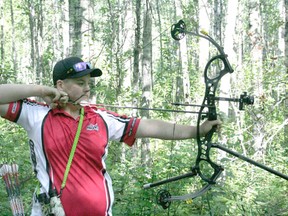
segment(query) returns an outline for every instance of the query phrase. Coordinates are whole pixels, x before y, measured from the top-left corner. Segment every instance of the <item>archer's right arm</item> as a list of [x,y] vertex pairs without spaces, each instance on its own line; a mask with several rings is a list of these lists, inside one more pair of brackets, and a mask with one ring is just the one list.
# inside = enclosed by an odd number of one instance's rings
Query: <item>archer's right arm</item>
[[3,84],[1,85],[0,86],[0,116],[4,116],[7,112],[9,105],[10,102],[12,102],[31,97],[41,97],[48,104],[50,104],[58,100],[67,93],[61,92],[56,89],[56,88],[45,86],[37,85],[15,84]]

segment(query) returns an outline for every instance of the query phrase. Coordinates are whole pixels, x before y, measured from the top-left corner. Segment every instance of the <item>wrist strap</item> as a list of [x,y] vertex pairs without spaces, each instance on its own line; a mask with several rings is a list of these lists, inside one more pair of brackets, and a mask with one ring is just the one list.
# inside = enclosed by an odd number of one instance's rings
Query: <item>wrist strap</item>
[[83,107],[81,108],[80,117],[76,134],[74,140],[73,144],[69,157],[66,167],[66,168],[62,182],[60,191],[59,198],[62,194],[62,192],[66,185],[66,183],[70,169],[72,162],[76,149],[80,135],[83,123],[84,115],[84,109]]

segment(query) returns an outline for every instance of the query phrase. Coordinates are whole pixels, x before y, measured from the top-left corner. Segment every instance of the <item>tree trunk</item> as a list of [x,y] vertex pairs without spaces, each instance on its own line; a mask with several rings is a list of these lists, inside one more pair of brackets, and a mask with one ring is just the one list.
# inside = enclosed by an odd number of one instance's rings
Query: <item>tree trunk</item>
[[[232,0],[228,0],[227,7],[227,14],[225,20],[226,20],[225,31],[223,41],[225,41],[224,46],[224,50],[225,52],[228,56],[229,61],[232,66],[237,64],[237,61],[235,49],[236,45],[235,44],[236,21],[236,17],[237,13],[238,3]],[[231,84],[230,82],[231,76],[228,74],[221,79],[220,93],[220,97],[229,97],[231,96],[230,92]],[[227,102],[221,101],[219,103],[219,108],[220,112],[225,113],[227,117],[229,115],[228,110],[229,112],[229,105]]]
[[[211,9],[209,6],[208,0],[202,0],[204,1],[199,1],[199,24],[200,30],[210,31],[210,17]],[[208,60],[209,54],[209,41],[200,38],[199,41],[199,71],[201,71],[201,80],[203,83],[203,72],[205,68],[206,64]]]
[[5,83],[4,68],[4,57],[5,53],[4,42],[5,38],[4,40],[4,16],[3,1],[0,1],[0,56],[1,61],[0,66],[1,73],[0,74],[0,83]]
[[43,15],[42,4],[42,0],[40,0],[39,4],[37,4],[36,17],[35,16],[36,20],[35,37],[35,41],[36,61],[35,65],[36,77],[36,83],[41,84],[43,83],[43,74],[44,70],[43,65],[43,58],[42,60],[43,54],[43,46],[42,48],[43,42],[42,44],[43,38]]
[[[261,17],[260,8],[261,6],[259,0],[250,1],[249,6],[249,24],[250,28],[248,33],[250,41],[250,45],[252,73],[255,79],[250,80],[253,82],[252,86],[254,86],[256,94],[259,95],[263,94],[263,85],[262,87],[263,79],[263,72],[262,68],[263,64],[263,43],[262,39],[263,37]],[[265,155],[266,147],[263,142],[264,136],[265,126],[260,123],[260,121],[254,121],[258,123],[254,125],[254,146],[255,154],[256,158],[261,159]]]
[[164,59],[163,58],[163,41],[162,37],[163,39],[162,32],[162,22],[160,8],[159,9],[161,2],[158,1],[160,0],[156,0],[156,7],[157,15],[159,31],[160,35],[159,35],[160,51],[160,74],[162,74],[163,66]]
[[17,57],[16,43],[15,38],[15,28],[14,13],[13,4],[13,0],[10,0],[10,9],[11,19],[12,35],[12,52],[13,66],[13,70],[17,77],[18,66]]
[[[286,73],[288,76],[288,0],[285,0],[285,5],[284,3],[285,11],[285,28],[284,32],[285,50],[284,57],[285,59]],[[288,119],[288,85],[286,85],[286,89],[285,106],[284,111],[285,109],[284,118],[287,119]],[[284,130],[284,144],[286,145],[288,142],[288,125],[285,125]]]
[[[140,55],[141,49],[140,45],[141,33],[141,0],[136,0],[135,13],[136,21],[135,26],[134,38],[133,57],[133,65],[132,84],[132,91],[135,96],[139,91],[140,70],[139,68],[140,66]],[[133,156],[135,159],[137,156],[138,151],[137,147],[137,142],[132,146]],[[132,106],[133,106],[137,107],[139,103],[138,98],[139,97],[134,97],[136,98],[132,98]],[[133,114],[131,115],[136,116],[137,114],[137,110],[132,110]]]
[[[152,70],[152,42],[151,44],[152,38],[152,27],[151,6],[151,2],[148,1],[150,0],[146,0],[143,24],[144,25],[143,30],[143,45],[142,68],[142,96],[141,107],[149,108],[151,103],[152,97],[152,74],[151,76]],[[141,156],[142,162],[144,165],[148,165],[149,161],[150,147],[149,139],[142,139],[141,142],[141,150],[142,148]],[[141,112],[141,116],[146,118],[150,118],[149,111],[147,110],[142,110]]]
[[[27,3],[28,9],[27,7],[29,19],[30,37],[30,62],[31,60],[30,67],[31,68],[30,70],[33,74],[34,76],[35,70],[35,40],[35,20],[35,10],[33,2],[30,1],[32,0],[28,0]],[[30,81],[31,83],[31,80]]]
[[70,43],[72,35],[71,33],[68,34],[69,31],[70,33],[70,24],[71,20],[69,6],[69,1],[71,0],[63,0],[63,3],[61,7],[61,19],[59,20],[62,26],[62,34],[63,52],[63,56],[61,57],[66,57],[70,55],[71,55],[70,46],[71,43]]
[[[182,92],[183,92],[183,96],[178,94],[177,96],[176,94],[176,99],[179,101],[183,101],[179,99],[183,99],[184,103],[189,104],[191,103],[190,90],[190,83],[188,67],[188,60],[187,41],[187,37],[185,37],[179,41],[179,59],[181,67],[180,66],[179,76],[177,76],[177,85],[176,89],[183,89],[175,94]],[[180,1],[177,0],[175,1],[176,17],[181,19],[183,16],[183,14],[181,6]],[[187,108],[190,106],[186,107]]]
[[[140,44],[141,32],[141,0],[136,0],[136,11],[135,9],[136,23],[135,34],[134,38],[135,38],[133,53],[133,68],[132,85],[133,93],[137,93],[139,90],[139,76],[140,72],[139,67],[140,54],[141,50]],[[133,101],[133,105],[137,106],[138,104],[136,100],[134,103]]]
[[70,22],[69,20],[70,31],[69,29],[70,37],[70,46],[72,46],[71,49],[71,55],[76,56],[81,56],[82,50],[82,35],[81,31],[82,25],[83,15],[83,9],[81,6],[81,0],[69,0],[69,14]]

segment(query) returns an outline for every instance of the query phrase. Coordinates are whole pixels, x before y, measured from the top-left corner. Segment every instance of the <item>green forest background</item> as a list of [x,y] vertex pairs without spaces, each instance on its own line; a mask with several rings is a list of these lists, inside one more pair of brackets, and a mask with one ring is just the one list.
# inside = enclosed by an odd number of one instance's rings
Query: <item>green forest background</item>
[[[189,31],[198,32],[203,29],[223,47],[235,72],[224,77],[216,94],[225,97],[239,97],[244,91],[255,97],[254,106],[245,106],[245,111],[238,111],[238,104],[229,102],[217,103],[218,112],[223,122],[221,130],[217,136],[217,142],[254,160],[287,175],[288,175],[288,112],[287,79],[288,57],[288,1],[282,0],[130,0],[0,0],[0,83],[19,83],[52,85],[51,73],[54,63],[65,57],[75,55],[81,57],[103,71],[103,76],[96,79],[92,89],[92,103],[111,105],[198,111],[197,107],[182,106],[176,107],[171,103],[200,104],[204,95],[204,84],[203,71],[207,62],[215,53],[213,47],[198,37],[188,36],[180,41],[172,40],[170,31],[172,24],[183,18]],[[169,209],[165,210],[155,202],[159,189],[166,189],[173,195],[184,195],[202,187],[204,183],[198,177],[190,178],[143,191],[144,184],[153,182],[185,173],[194,165],[197,153],[197,140],[173,141],[165,141],[153,139],[141,139],[131,148],[119,143],[110,143],[107,168],[113,180],[115,195],[113,214],[117,216],[173,215],[177,216],[206,215],[288,215],[288,181],[278,177],[230,155],[216,150],[211,155],[213,161],[224,166],[225,170],[215,186],[205,194],[193,200],[173,202]],[[31,198],[37,184],[30,162],[28,139],[25,130],[1,118],[0,123],[0,164],[16,162],[19,166],[19,172],[21,183],[21,194],[27,216],[31,210]],[[197,114],[118,108],[110,108],[114,111],[144,118],[155,118],[183,124],[196,124]],[[0,180],[0,215],[12,215],[3,181]]]

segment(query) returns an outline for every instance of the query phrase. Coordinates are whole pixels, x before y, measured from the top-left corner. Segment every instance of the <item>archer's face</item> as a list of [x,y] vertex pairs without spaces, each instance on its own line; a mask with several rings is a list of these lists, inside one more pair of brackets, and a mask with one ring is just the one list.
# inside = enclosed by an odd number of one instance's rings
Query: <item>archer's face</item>
[[76,103],[78,103],[83,100],[88,101],[90,96],[90,85],[89,87],[90,81],[90,74],[87,75],[82,77],[76,78],[66,79],[61,82],[63,82],[61,86],[63,91],[64,91],[68,94],[70,99]]

